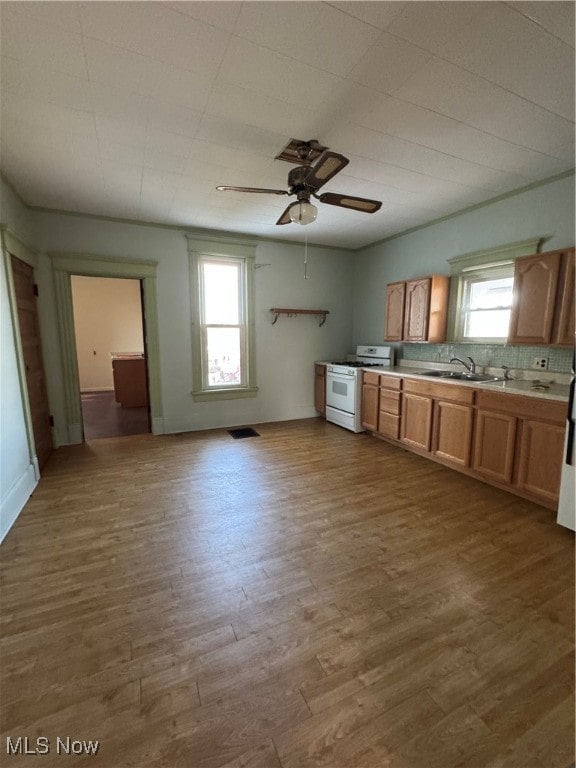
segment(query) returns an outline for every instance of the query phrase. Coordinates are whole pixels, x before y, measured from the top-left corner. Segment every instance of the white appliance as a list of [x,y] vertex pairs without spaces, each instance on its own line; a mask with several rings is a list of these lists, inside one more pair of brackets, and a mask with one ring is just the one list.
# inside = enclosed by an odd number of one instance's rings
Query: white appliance
[[564,455],[561,478],[557,523],[572,530],[576,530],[576,494],[575,490],[576,480],[575,426],[576,416],[575,389],[574,366],[573,374],[570,384],[566,435],[564,449]]
[[361,423],[362,367],[390,367],[393,363],[393,349],[388,346],[373,346],[359,345],[356,350],[356,354],[351,360],[331,362],[327,364],[326,373],[326,420],[357,433],[364,431]]

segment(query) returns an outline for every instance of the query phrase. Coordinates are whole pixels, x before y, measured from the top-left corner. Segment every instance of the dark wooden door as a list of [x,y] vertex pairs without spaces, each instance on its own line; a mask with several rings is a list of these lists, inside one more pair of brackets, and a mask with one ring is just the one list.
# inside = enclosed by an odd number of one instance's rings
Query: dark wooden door
[[32,267],[12,255],[11,259],[20,333],[21,339],[36,452],[40,468],[44,465],[53,449],[50,420],[50,415],[47,394],[35,293],[33,271]]

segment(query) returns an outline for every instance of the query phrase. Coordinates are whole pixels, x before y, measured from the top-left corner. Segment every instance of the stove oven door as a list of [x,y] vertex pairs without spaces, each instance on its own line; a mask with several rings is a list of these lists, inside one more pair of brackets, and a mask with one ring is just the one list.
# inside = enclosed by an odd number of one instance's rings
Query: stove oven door
[[355,414],[356,398],[356,389],[357,379],[355,374],[346,374],[328,370],[326,380],[326,405],[349,414]]

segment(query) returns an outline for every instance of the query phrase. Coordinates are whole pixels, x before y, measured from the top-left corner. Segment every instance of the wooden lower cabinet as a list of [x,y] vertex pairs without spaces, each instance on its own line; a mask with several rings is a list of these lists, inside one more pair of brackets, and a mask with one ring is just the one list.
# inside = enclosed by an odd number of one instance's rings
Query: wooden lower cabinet
[[393,439],[398,439],[400,427],[400,409],[402,380],[398,377],[382,374],[372,371],[364,371],[363,376],[362,403],[362,424],[365,429]]
[[430,451],[431,446],[433,403],[433,399],[427,396],[408,393],[403,394],[402,414],[400,432],[400,441],[421,450]]
[[380,387],[379,392],[378,434],[389,438],[398,439],[400,434],[401,390],[402,382],[400,378],[384,375],[380,375],[379,383]]
[[379,399],[379,388],[377,384],[373,384],[368,381],[364,381],[362,389],[362,426],[367,430],[371,432],[376,432],[378,427]]
[[324,416],[326,412],[326,365],[317,363],[315,365],[314,392],[314,400],[315,410]]
[[517,483],[518,488],[540,498],[545,502],[557,503],[562,461],[565,429],[562,425],[526,419],[522,421],[521,426]]
[[363,424],[367,430],[447,465],[553,509],[557,507],[564,440],[566,404],[562,402],[424,380],[398,377],[365,372],[363,392]]
[[565,428],[566,403],[557,401],[543,400],[517,395],[479,391],[478,396],[478,408],[476,420],[473,468],[479,475],[550,507],[555,508],[558,501]]
[[478,410],[476,420],[474,447],[473,469],[488,480],[506,484],[511,483],[514,463],[516,428],[516,419],[513,415],[501,413]]
[[470,461],[474,415],[474,410],[472,406],[453,402],[437,401],[434,406],[434,420],[432,448],[433,453],[447,462],[463,467],[470,467]]

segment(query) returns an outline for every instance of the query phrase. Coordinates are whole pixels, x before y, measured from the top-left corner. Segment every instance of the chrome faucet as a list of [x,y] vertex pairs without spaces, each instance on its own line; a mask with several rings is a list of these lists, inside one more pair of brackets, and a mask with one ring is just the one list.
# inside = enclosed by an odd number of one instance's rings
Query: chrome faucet
[[475,373],[476,365],[474,361],[470,356],[466,358],[471,362],[467,363],[462,359],[455,357],[449,360],[450,363],[459,362],[463,364],[467,370],[471,373]]

